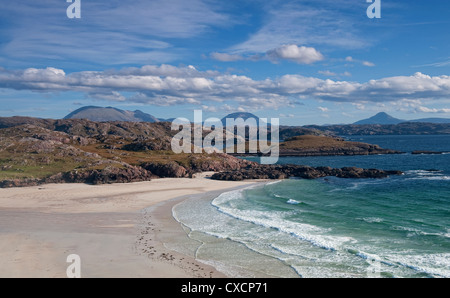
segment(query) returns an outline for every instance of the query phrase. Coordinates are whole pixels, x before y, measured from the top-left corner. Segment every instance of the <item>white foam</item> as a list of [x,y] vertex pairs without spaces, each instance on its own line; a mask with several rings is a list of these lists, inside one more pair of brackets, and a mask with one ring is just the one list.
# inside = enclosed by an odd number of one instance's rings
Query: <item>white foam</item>
[[443,172],[440,170],[435,171],[425,170],[410,170],[405,172],[406,174],[410,174],[425,175],[425,176],[430,175],[436,175]]
[[355,239],[349,237],[325,235],[330,230],[307,224],[294,222],[284,219],[287,216],[291,214],[289,212],[275,211],[240,210],[233,205],[233,200],[242,199],[242,195],[235,192],[223,194],[214,200],[213,200],[212,204],[217,207],[219,211],[232,217],[264,227],[274,229],[308,242],[316,246],[329,250],[335,250],[342,246],[342,244],[351,241],[355,241]]
[[291,199],[290,199],[285,203],[293,205],[297,205],[301,203],[301,202]]
[[358,219],[364,221],[368,223],[380,223],[384,221],[382,218],[374,217],[368,217],[364,218]]
[[279,181],[275,181],[266,183],[266,185],[272,185],[277,184],[283,181],[284,180],[277,180]]
[[406,227],[400,226],[394,226],[393,228],[396,230],[402,230],[408,232],[407,237],[422,236],[435,236],[447,238],[450,238],[450,233],[448,228],[446,232],[426,232],[422,230],[415,228]]
[[441,277],[450,278],[450,253],[439,253],[437,254],[414,255],[406,254],[399,254],[391,255],[387,258],[391,261],[396,263],[400,265],[411,269],[415,271],[424,273],[429,274],[435,277]]
[[450,180],[450,176],[447,176],[443,174],[442,175],[443,171],[439,170],[439,171],[416,170],[412,170],[404,172],[409,176],[413,176],[408,179],[417,180]]

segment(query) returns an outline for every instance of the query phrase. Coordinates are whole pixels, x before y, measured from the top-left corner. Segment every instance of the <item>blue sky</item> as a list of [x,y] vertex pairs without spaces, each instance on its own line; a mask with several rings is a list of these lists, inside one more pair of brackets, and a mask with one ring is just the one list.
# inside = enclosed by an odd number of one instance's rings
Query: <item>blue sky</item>
[[70,4],[63,0],[17,1],[1,0],[0,8],[0,116],[21,115],[48,118],[59,118],[84,105],[111,106],[129,110],[140,110],[162,118],[182,117],[193,118],[193,110],[202,109],[206,117],[222,117],[234,111],[249,111],[261,117],[279,117],[282,125],[351,123],[383,111],[401,119],[413,119],[429,117],[450,117],[450,2],[442,0],[416,1],[395,1],[381,0],[381,19],[369,19],[365,13],[370,4],[364,0],[267,1],[255,0],[132,0],[81,0],[81,19],[69,19],[65,11]]

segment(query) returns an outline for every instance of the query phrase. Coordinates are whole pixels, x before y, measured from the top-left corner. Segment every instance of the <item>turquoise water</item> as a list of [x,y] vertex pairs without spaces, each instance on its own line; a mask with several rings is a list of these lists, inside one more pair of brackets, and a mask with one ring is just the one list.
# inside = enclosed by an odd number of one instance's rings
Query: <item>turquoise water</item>
[[[450,154],[436,155],[413,155],[407,152],[418,150],[450,151],[450,136],[364,136],[351,139],[378,144],[383,147],[401,150],[407,153],[402,155],[333,157],[281,158],[280,163],[305,164],[315,166],[323,165],[335,167],[353,166],[403,170],[405,175],[381,179],[342,179],[331,177],[314,180],[288,180],[273,182],[254,188],[224,193],[210,202],[194,205],[194,201],[178,206],[174,213],[177,219],[198,235],[206,235],[236,243],[265,258],[279,261],[279,265],[268,265],[250,256],[245,260],[236,261],[231,247],[222,253],[221,264],[226,266],[228,253],[229,267],[249,268],[275,276],[288,277],[298,276],[307,277],[450,277]],[[214,254],[209,251],[209,259]],[[203,251],[208,251],[206,244]]]

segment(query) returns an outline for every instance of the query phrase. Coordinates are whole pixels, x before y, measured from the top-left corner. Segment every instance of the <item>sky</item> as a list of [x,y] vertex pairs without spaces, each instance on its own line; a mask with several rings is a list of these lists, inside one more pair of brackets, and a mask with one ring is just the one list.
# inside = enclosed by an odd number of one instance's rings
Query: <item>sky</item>
[[384,111],[402,120],[436,117],[450,118],[450,2],[445,0],[379,0],[381,18],[369,18],[366,11],[371,4],[364,0],[310,0],[306,1],[250,0],[80,0],[80,18],[68,18],[67,9],[72,4],[62,0],[28,0],[14,1],[0,0],[0,116],[7,117],[16,115],[58,119],[83,106],[110,106],[127,110],[140,110],[160,118],[194,118],[193,110],[202,110],[204,117],[222,117],[232,112],[243,111],[265,118],[279,118],[282,125],[332,124],[351,123]]

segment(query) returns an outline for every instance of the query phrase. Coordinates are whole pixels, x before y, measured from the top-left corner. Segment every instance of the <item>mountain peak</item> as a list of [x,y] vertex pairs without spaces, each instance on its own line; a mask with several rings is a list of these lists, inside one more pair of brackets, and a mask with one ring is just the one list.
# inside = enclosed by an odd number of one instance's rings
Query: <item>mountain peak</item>
[[354,124],[358,125],[367,124],[398,124],[406,121],[401,119],[395,118],[384,112],[380,112],[374,116],[354,123]]
[[226,126],[226,119],[235,119],[242,118],[244,121],[248,119],[252,119],[252,118],[256,120],[256,126],[260,125],[259,124],[259,117],[251,113],[245,112],[237,112],[229,114],[222,118],[222,120],[221,120],[224,126]]
[[111,107],[85,106],[74,111],[63,118],[66,119],[86,119],[91,121],[104,122],[112,121],[135,122],[160,122],[157,118],[151,115],[138,110],[133,112]]
[[222,119],[224,120],[230,118],[234,119],[241,118],[245,120],[249,118],[253,118],[257,120],[260,118],[251,113],[245,112],[237,112],[229,114]]

